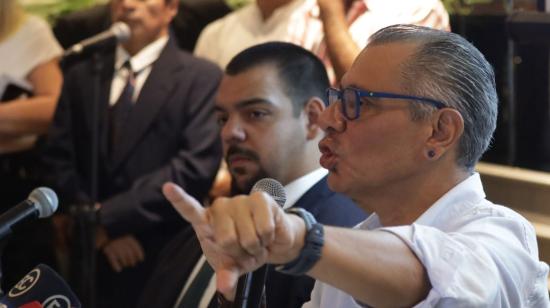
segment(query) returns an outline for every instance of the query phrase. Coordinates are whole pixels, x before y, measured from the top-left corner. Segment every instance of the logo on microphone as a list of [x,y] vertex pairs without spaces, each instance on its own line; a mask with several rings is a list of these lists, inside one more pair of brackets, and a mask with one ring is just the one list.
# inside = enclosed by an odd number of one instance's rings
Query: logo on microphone
[[30,272],[22,279],[9,291],[8,296],[12,297],[16,297],[21,295],[25,293],[33,287],[39,279],[41,274],[40,269],[36,268],[37,269],[34,269]]
[[53,295],[45,300],[42,305],[45,308],[70,308],[71,306],[70,301],[66,296],[60,295]]

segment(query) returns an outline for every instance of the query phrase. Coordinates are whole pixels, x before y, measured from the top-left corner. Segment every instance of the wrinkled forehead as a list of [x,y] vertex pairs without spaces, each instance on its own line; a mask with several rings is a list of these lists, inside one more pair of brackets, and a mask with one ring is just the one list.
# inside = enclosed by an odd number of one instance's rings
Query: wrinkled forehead
[[398,94],[402,87],[402,78],[403,66],[410,58],[417,48],[415,44],[394,42],[390,43],[368,46],[362,50],[347,73],[343,77],[340,83],[342,87],[352,86],[363,89],[368,89],[374,91],[397,92]]

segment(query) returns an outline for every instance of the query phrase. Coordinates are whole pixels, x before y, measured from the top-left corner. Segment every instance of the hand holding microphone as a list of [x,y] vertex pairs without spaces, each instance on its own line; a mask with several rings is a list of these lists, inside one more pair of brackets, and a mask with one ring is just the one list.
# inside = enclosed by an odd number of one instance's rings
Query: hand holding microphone
[[250,272],[267,263],[283,264],[292,260],[298,256],[302,246],[305,233],[304,221],[297,216],[285,214],[283,210],[272,197],[263,192],[254,192],[247,196],[242,195],[231,198],[218,198],[209,208],[204,208],[195,200],[175,184],[169,183],[164,185],[163,190],[166,197],[183,217],[191,223],[196,232],[207,260],[217,273],[217,288],[227,299],[233,299],[238,278],[244,273]]

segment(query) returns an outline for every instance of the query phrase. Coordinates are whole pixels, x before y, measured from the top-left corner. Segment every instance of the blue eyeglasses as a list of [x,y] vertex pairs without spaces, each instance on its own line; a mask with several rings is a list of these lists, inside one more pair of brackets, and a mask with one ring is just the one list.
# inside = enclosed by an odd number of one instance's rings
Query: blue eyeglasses
[[341,101],[342,110],[342,114],[350,121],[358,118],[360,113],[360,108],[362,103],[361,98],[363,97],[378,98],[404,99],[411,100],[430,105],[438,109],[442,109],[448,106],[440,101],[428,98],[381,92],[375,92],[348,87],[341,90],[331,87],[327,89],[328,106]]

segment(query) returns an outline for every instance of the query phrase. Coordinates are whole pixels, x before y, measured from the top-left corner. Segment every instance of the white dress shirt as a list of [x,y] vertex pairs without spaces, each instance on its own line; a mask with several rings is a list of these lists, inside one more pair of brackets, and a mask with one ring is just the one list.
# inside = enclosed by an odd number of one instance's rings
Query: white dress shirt
[[110,98],[109,102],[111,106],[115,104],[120,96],[127,82],[129,71],[123,66],[125,62],[129,60],[133,71],[136,75],[133,96],[133,102],[136,102],[143,86],[152,69],[152,65],[159,57],[170,37],[166,35],[149,44],[132,57],[129,54],[122,46],[118,45],[116,49],[115,58],[115,73],[111,85]]
[[[548,265],[539,261],[535,230],[525,218],[508,208],[494,204],[486,200],[479,174],[475,173],[443,196],[411,225],[394,227],[382,227],[377,215],[373,214],[356,228],[367,230],[377,229],[393,233],[402,239],[417,256],[426,269],[432,287],[427,297],[414,307],[550,307],[547,287]],[[364,307],[347,294],[325,283],[317,282],[312,293],[311,301],[303,305],[308,308],[317,307],[327,308],[340,307]]]
[[294,206],[297,201],[310,189],[324,177],[328,174],[328,170],[323,168],[319,168],[291,182],[284,186],[286,194],[286,201],[284,206],[284,210],[293,206]]

